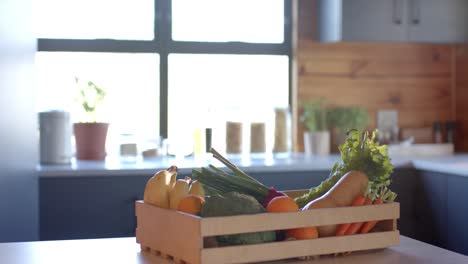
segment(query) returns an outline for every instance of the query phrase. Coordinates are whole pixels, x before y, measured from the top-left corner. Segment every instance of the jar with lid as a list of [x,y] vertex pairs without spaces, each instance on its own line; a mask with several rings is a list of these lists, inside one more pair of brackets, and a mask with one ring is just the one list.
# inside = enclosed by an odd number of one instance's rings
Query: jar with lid
[[39,138],[40,160],[40,164],[67,164],[71,163],[72,151],[71,145],[72,141],[72,127],[70,119],[70,113],[62,110],[54,110],[50,111],[39,112]]
[[266,121],[261,119],[255,119],[257,120],[252,120],[250,123],[250,152],[253,153],[265,153],[267,149],[266,146]]
[[243,123],[242,115],[238,109],[228,109],[226,116],[227,117],[225,125],[226,153],[231,154],[241,154],[243,150],[243,144],[244,146],[243,137],[244,131],[243,127]]
[[292,151],[292,147],[291,118],[291,113],[289,107],[283,108],[275,108],[274,111],[275,115],[274,116],[274,140],[273,153],[287,153]]
[[130,133],[124,133],[120,134],[120,149],[119,147],[120,156],[121,160],[125,162],[132,162],[136,161],[138,153],[138,149],[137,147],[138,143],[137,138],[134,134]]

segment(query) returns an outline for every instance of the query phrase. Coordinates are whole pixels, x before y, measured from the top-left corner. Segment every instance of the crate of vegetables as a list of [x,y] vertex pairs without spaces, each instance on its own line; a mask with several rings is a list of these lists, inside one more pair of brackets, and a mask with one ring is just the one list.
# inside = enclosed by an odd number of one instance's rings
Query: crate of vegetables
[[245,263],[325,255],[345,255],[351,252],[383,248],[399,245],[399,233],[396,222],[399,217],[399,203],[393,201],[396,195],[388,189],[392,167],[384,146],[380,146],[374,139],[375,134],[368,139],[367,133],[354,132],[349,135],[347,141],[340,147],[342,158],[333,168],[329,178],[316,187],[306,190],[277,192],[274,188],[268,188],[246,174],[229,161],[212,149],[214,156],[234,172],[230,173],[213,166],[193,170],[192,178],[175,180],[178,171],[175,166],[157,173],[147,182],[144,201],[136,201],[137,228],[136,233],[137,242],[145,250],[171,258],[176,262],[195,263]]

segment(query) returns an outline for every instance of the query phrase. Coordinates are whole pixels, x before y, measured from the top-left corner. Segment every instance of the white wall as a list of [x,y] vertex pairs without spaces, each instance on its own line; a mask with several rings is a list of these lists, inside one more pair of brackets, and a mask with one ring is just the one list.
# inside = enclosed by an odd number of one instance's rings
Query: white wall
[[34,55],[36,48],[36,41],[33,36],[31,18],[32,0],[0,0],[0,7],[0,242],[11,241],[26,241],[38,239],[38,178],[35,171],[35,167],[37,163],[37,120],[34,108]]

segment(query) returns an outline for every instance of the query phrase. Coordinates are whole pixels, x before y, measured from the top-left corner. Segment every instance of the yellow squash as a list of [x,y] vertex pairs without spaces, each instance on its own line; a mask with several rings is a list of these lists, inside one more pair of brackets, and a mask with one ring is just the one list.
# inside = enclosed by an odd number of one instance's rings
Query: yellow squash
[[205,191],[201,182],[194,180],[196,181],[193,181],[190,187],[189,194],[197,195],[203,198],[205,197]]
[[178,179],[180,180],[177,180],[172,190],[170,191],[169,196],[169,207],[172,209],[177,209],[180,201],[183,198],[188,195],[189,189],[189,185],[186,180],[182,179]]

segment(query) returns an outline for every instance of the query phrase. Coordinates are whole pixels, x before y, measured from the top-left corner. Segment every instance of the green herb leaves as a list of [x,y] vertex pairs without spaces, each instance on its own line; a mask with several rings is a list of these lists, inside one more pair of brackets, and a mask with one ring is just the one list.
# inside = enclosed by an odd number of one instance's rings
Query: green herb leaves
[[359,170],[364,172],[369,178],[369,180],[373,186],[371,188],[375,185],[382,185],[386,186],[390,185],[390,177],[393,170],[393,166],[387,152],[387,145],[381,145],[376,141],[377,131],[373,131],[370,138],[368,132],[361,132],[357,130],[352,130],[348,132],[348,137],[344,144],[339,147],[341,155],[342,165],[341,171],[347,172],[353,170]]
[[324,194],[344,175],[348,172],[354,170],[362,171],[368,176],[370,184],[371,190],[388,186],[392,183],[390,178],[393,171],[393,166],[387,152],[387,145],[381,145],[376,141],[377,131],[374,131],[370,137],[367,131],[363,132],[356,130],[350,130],[346,140],[339,148],[341,155],[341,161],[334,164],[329,177],[318,186],[310,189],[309,192],[297,198],[296,201],[300,207],[317,198]]

